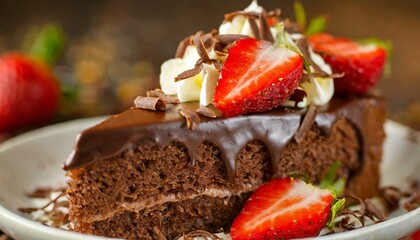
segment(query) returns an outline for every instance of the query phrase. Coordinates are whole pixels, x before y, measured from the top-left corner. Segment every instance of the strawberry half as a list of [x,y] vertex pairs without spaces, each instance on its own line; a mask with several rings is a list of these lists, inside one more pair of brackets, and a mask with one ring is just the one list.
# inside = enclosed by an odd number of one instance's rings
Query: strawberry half
[[373,44],[367,45],[363,45],[346,38],[336,38],[331,35],[322,33],[309,37],[309,41],[314,51],[322,55],[324,59],[331,67],[334,73],[344,73],[343,77],[335,79],[335,93],[344,95],[351,94],[363,94],[367,92],[375,85],[383,71],[387,55],[386,50]]
[[222,69],[220,78],[217,85],[213,99],[216,107],[225,115],[229,117],[252,112],[263,112],[274,108],[282,104],[294,91],[297,87],[303,71],[303,60],[297,53],[287,49],[275,46],[271,43],[263,40],[258,40],[250,38],[246,38],[237,41],[233,47],[229,50],[228,56]]
[[253,193],[247,201],[241,213],[237,216],[232,225],[230,234],[233,240],[257,239],[286,239],[317,236],[326,223],[330,215],[330,210],[333,199],[333,197],[330,191],[317,188],[307,184],[302,180],[291,178],[285,178],[283,179],[273,179],[268,183],[261,186]]

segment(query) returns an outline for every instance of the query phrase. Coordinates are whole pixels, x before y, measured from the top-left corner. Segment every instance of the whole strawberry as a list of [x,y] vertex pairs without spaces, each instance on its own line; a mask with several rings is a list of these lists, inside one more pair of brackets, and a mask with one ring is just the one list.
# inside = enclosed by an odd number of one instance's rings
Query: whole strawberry
[[231,229],[231,236],[232,240],[241,240],[262,239],[267,240],[300,238],[317,236],[326,223],[330,215],[330,210],[333,200],[333,194],[328,190],[321,189],[307,184],[302,180],[291,178],[285,178],[283,179],[274,179],[258,188],[250,197],[245,204],[243,209],[233,222]]
[[60,29],[53,25],[45,25],[34,38],[30,47],[25,53],[12,52],[0,56],[0,132],[11,132],[15,130],[47,123],[54,115],[58,107],[61,93],[58,81],[53,74],[49,65],[53,63],[61,51],[63,45],[64,37]]
[[216,107],[225,115],[229,117],[235,116],[247,113],[268,111],[282,104],[294,91],[297,87],[303,71],[303,59],[295,52],[285,48],[276,46],[269,42],[250,38],[246,38],[237,41],[233,47],[229,50],[227,58],[221,71],[221,75],[217,85],[213,99]]
[[0,57],[0,132],[11,131],[17,128],[42,124],[50,120],[56,111],[58,106],[60,94],[58,83],[48,67],[42,62],[30,58],[18,53],[11,53]]
[[363,45],[346,38],[336,38],[331,35],[322,33],[314,35],[309,38],[310,43],[315,52],[319,53],[331,67],[334,73],[343,73],[345,76],[335,79],[335,93],[340,95],[359,94],[365,94],[377,83],[383,71],[387,55],[386,49],[373,44]]

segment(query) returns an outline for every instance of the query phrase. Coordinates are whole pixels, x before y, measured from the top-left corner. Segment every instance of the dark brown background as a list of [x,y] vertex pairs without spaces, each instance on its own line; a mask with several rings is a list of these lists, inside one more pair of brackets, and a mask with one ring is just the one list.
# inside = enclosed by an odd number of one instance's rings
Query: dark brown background
[[[174,54],[178,41],[188,34],[192,34],[199,30],[208,31],[219,26],[223,19],[223,14],[235,10],[242,9],[248,5],[250,1],[238,0],[223,1],[219,0],[206,1],[198,0],[145,1],[125,0],[121,1],[77,0],[70,1],[44,0],[33,1],[27,0],[16,1],[10,0],[1,0],[0,5],[0,52],[18,48],[25,32],[32,26],[49,22],[60,24],[69,36],[67,48],[57,68],[63,78],[71,76],[68,81],[77,81],[77,63],[86,57],[98,61],[107,61],[105,66],[123,66],[112,72],[106,70],[104,78],[115,83],[125,76],[132,79],[132,75],[127,74],[124,67],[135,62],[150,63],[154,77],[151,85],[149,79],[139,79],[138,84],[148,86],[155,84],[160,64]],[[342,1],[328,0],[318,1],[302,0],[310,17],[325,13],[330,16],[329,31],[340,36],[346,36],[358,39],[375,37],[392,41],[394,46],[393,73],[391,79],[383,79],[377,86],[388,99],[391,113],[390,117],[411,125],[420,128],[420,29],[420,0],[382,0],[370,1],[362,0]],[[284,16],[293,17],[293,0],[261,0],[259,4],[268,9],[281,7]],[[79,53],[83,46],[94,49],[92,54]],[[107,111],[115,111],[120,109],[114,108]],[[64,68],[66,74],[61,74]]]

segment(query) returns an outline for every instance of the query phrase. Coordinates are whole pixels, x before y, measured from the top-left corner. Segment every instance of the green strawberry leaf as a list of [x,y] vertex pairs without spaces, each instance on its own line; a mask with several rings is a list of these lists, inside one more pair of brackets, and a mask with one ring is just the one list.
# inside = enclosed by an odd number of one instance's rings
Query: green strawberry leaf
[[367,44],[372,44],[385,49],[387,53],[387,57],[386,62],[384,68],[384,76],[386,77],[390,77],[392,73],[392,67],[393,49],[393,45],[391,41],[387,40],[383,40],[375,38],[370,38],[368,39],[360,40],[359,42],[362,44],[369,45]]
[[300,28],[304,31],[306,27],[306,15],[305,10],[302,3],[298,1],[297,0],[294,4],[294,11],[296,19],[296,21]]
[[335,202],[331,208],[331,215],[326,225],[327,225],[328,228],[330,228],[334,227],[334,219],[335,219],[337,214],[342,207],[343,207],[345,203],[345,199],[343,198]]
[[324,32],[327,26],[327,22],[328,22],[327,16],[323,15],[320,15],[311,20],[308,26],[305,31],[305,35],[309,36],[317,33]]
[[341,177],[337,179],[337,172],[340,166],[340,162],[339,161],[335,161],[330,167],[320,182],[320,188],[325,189],[330,189],[335,199],[336,198],[343,193],[345,186],[346,183],[345,178]]
[[40,59],[50,65],[54,64],[61,53],[64,47],[66,39],[65,35],[61,28],[55,25],[51,24],[46,25],[39,28],[35,29],[36,33],[35,34],[29,35],[30,39],[26,44],[27,53],[32,56],[36,58]]

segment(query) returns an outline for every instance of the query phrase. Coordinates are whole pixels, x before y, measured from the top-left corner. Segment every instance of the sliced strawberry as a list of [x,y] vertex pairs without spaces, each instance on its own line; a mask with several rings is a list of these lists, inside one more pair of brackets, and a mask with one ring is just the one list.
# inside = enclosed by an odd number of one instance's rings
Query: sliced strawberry
[[317,236],[328,220],[333,197],[330,191],[317,188],[307,184],[302,180],[290,178],[274,179],[268,183],[259,187],[250,197],[246,203],[241,213],[237,216],[232,225],[230,234],[233,240],[252,239],[287,239]]
[[237,41],[233,47],[229,50],[227,59],[221,71],[221,76],[218,82],[213,99],[217,108],[227,116],[234,116],[246,113],[267,111],[280,105],[291,95],[298,85],[302,74],[303,66],[303,60],[298,54],[285,48],[276,47],[271,43],[266,41],[247,38]]
[[386,50],[375,45],[362,45],[346,38],[336,38],[328,34],[317,34],[309,37],[309,41],[314,51],[322,55],[324,59],[331,67],[334,73],[344,73],[343,77],[335,79],[335,93],[340,94],[363,94],[369,91],[377,82],[383,70],[387,55]]

